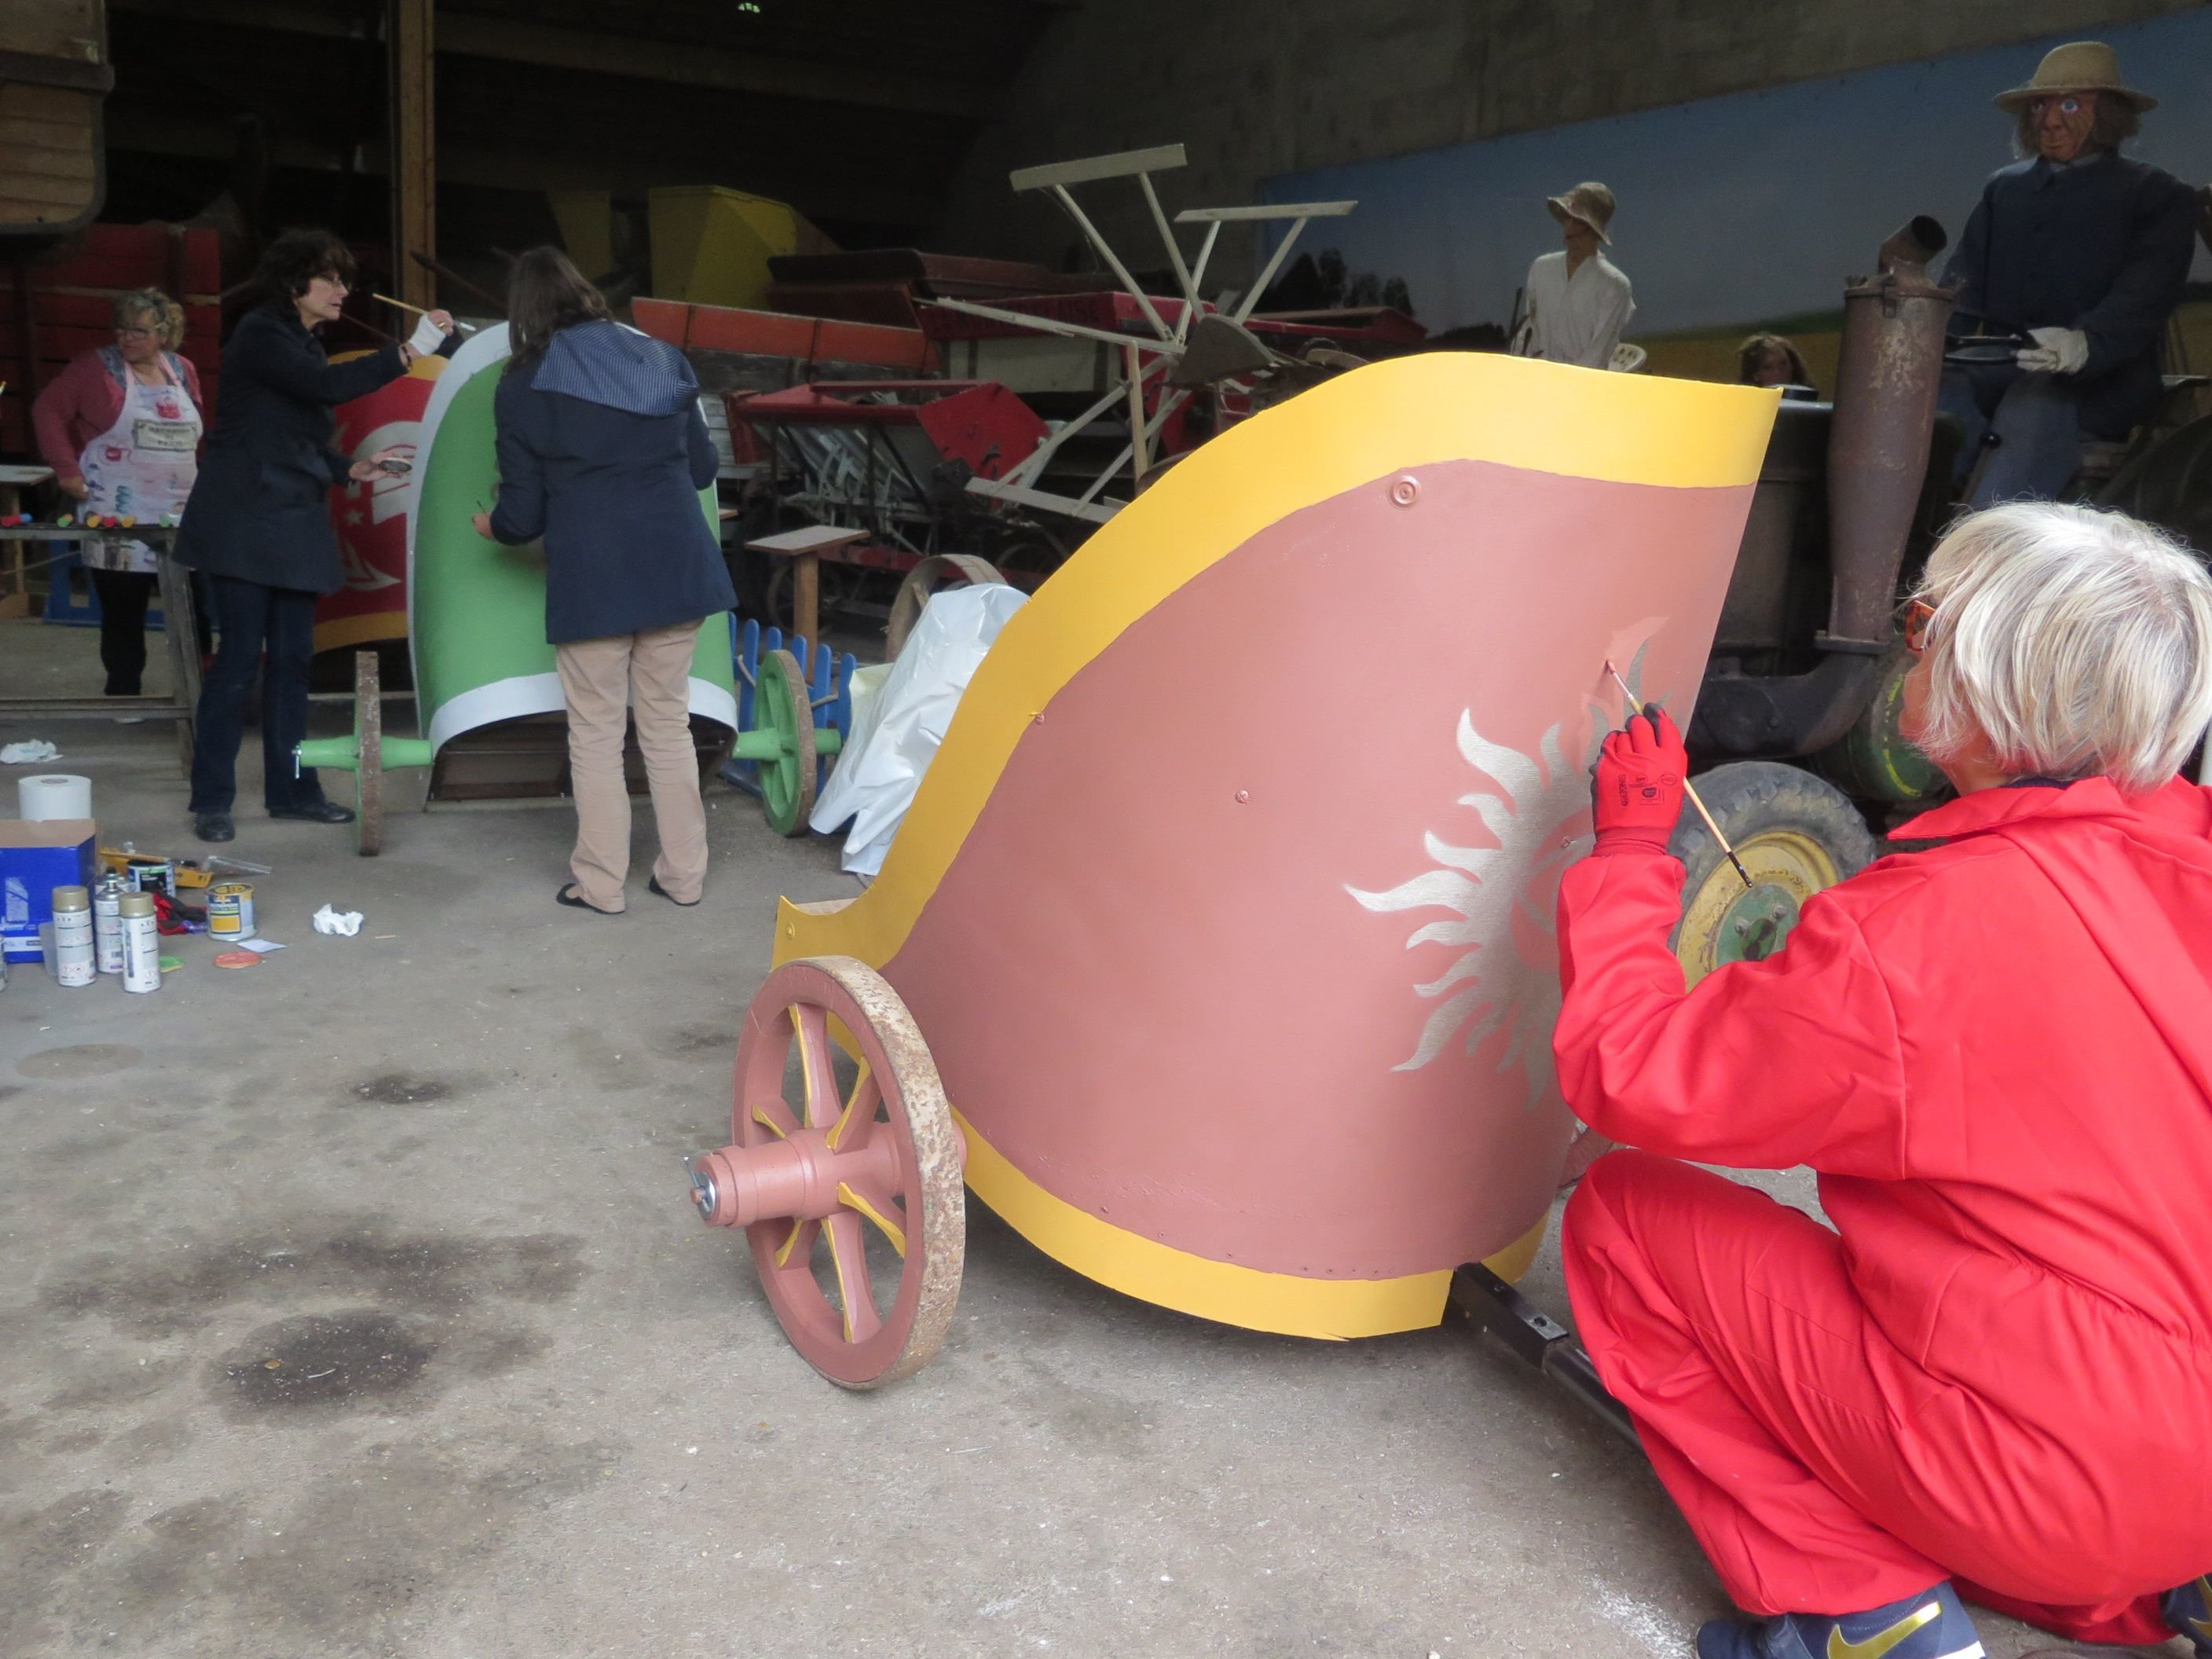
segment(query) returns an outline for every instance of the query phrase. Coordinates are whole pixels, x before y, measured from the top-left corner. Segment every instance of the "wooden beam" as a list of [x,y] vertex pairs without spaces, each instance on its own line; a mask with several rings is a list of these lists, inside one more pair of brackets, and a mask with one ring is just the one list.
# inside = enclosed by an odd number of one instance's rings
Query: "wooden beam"
[[436,155],[435,152],[434,0],[388,0],[387,38],[390,55],[389,131],[391,137],[394,266],[398,298],[426,308],[438,304],[435,276],[417,261],[400,257],[404,252],[435,256]]
[[994,89],[927,76],[892,76],[689,43],[449,13],[441,21],[441,48],[446,53],[732,91],[973,119],[985,117],[998,100]]
[[[641,197],[652,186],[668,183],[665,164],[640,159],[447,144],[438,151],[438,176],[445,184],[524,191],[592,189]],[[927,225],[943,206],[936,191],[856,180],[782,179],[763,174],[732,179],[733,184],[788,201],[812,219],[836,219],[887,225]],[[126,109],[109,112],[106,145],[112,152],[227,161],[236,154],[236,131],[216,116],[183,119]],[[336,147],[294,134],[280,137],[270,159],[275,167],[313,172],[347,172],[349,157]],[[360,151],[358,171],[373,177],[388,177],[390,159],[382,143],[369,143]]]
[[[1000,104],[998,88],[927,75],[891,76],[697,44],[459,14],[447,9],[438,18],[436,49],[444,55],[510,62],[740,93],[971,119],[988,118]],[[349,39],[367,38],[360,22],[282,0],[109,0],[110,9],[198,27],[227,27]]]

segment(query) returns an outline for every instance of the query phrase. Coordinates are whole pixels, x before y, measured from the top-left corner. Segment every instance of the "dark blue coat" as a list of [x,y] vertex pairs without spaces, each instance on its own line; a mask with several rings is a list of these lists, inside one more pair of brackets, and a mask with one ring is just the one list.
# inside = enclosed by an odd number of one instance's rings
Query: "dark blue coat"
[[2160,395],[2159,348],[2168,320],[2182,298],[2194,250],[2197,204],[2191,188],[2160,169],[2108,152],[2062,168],[2036,158],[2001,169],[1989,179],[1948,269],[1948,278],[1964,284],[1956,308],[2022,328],[2066,327],[2087,333],[2089,358],[2073,380],[2085,433],[2118,439],[2153,410]]
[[546,638],[554,644],[627,635],[693,621],[735,607],[735,595],[720,545],[702,512],[699,492],[713,484],[718,465],[689,365],[673,348],[611,323],[594,322],[561,331],[540,359],[508,363],[495,397],[500,483],[490,525],[497,541],[512,544],[543,538],[547,568]]
[[242,317],[225,348],[216,412],[174,549],[179,562],[206,573],[317,593],[334,592],[343,583],[342,562],[327,502],[328,489],[346,481],[351,458],[331,450],[334,406],[374,391],[406,372],[397,343],[342,364],[332,364],[291,305],[271,303]]

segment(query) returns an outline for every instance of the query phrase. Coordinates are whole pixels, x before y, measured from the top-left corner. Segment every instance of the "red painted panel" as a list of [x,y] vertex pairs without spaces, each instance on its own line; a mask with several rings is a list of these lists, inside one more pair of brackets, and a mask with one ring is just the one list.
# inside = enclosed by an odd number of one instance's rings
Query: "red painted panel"
[[[1416,505],[1398,507],[1384,478],[1272,526],[1142,617],[1055,696],[1020,743],[939,887],[885,972],[915,1012],[957,1104],[1014,1166],[1057,1195],[1117,1225],[1206,1258],[1311,1277],[1387,1277],[1433,1270],[1496,1252],[1527,1230],[1549,1202],[1572,1122],[1552,1082],[1548,1041],[1558,995],[1551,910],[1559,871],[1589,828],[1588,769],[1600,724],[1619,718],[1601,664],[1641,662],[1640,689],[1686,714],[1705,659],[1751,492],[1611,484],[1462,461],[1420,469]],[[1468,1051],[1488,1006],[1498,1027]],[[1425,1032],[1443,1038],[1418,1066]]]

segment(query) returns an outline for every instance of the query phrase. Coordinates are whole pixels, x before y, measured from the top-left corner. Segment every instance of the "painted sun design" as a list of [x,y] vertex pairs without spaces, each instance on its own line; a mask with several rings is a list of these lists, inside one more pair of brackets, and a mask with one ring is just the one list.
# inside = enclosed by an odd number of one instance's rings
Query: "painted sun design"
[[[1564,751],[1564,720],[1544,732],[1535,757],[1487,739],[1476,729],[1470,709],[1462,711],[1455,737],[1459,754],[1487,786],[1459,797],[1456,805],[1474,810],[1491,845],[1462,846],[1426,831],[1422,842],[1433,867],[1383,891],[1345,889],[1364,908],[1380,913],[1434,910],[1449,913],[1418,927],[1407,939],[1407,951],[1440,944],[1460,952],[1437,976],[1413,987],[1419,997],[1435,1000],[1409,1056],[1393,1069],[1410,1072],[1427,1066],[1456,1043],[1471,1056],[1502,1031],[1505,1038],[1498,1068],[1521,1068],[1532,1108],[1557,1093],[1550,1040],[1560,1006],[1553,908],[1559,875],[1589,848],[1589,769],[1611,716],[1593,701],[1586,705],[1590,738],[1582,763],[1571,765]],[[1644,653],[1638,651],[1626,678],[1640,698]]]

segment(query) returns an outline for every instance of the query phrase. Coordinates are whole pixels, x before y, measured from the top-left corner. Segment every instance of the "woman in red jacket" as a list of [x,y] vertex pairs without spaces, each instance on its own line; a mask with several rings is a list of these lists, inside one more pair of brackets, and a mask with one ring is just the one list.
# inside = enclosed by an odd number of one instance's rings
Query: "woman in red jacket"
[[[32,410],[39,449],[61,489],[83,513],[133,518],[152,526],[181,513],[197,474],[197,453],[204,424],[200,385],[195,366],[179,355],[185,318],[178,303],[155,289],[125,292],[113,302],[114,343],[81,354],[37,397]],[[85,542],[80,550],[101,608],[100,652],[107,696],[138,696],[147,656],[144,629],[149,597],[156,584],[157,555],[143,539],[120,538]],[[203,616],[201,649],[207,650],[209,633]]]
[[[1968,1659],[1983,1652],[1959,1595],[2078,1639],[2151,1644],[2180,1634],[2212,1653],[2212,793],[2175,775],[2212,718],[2212,583],[2191,555],[2149,526],[2081,507],[2022,503],[1971,517],[1939,545],[1907,616],[1906,724],[1960,793],[1893,834],[1936,846],[1887,858],[1809,902],[1781,953],[1716,970],[1688,993],[1669,946],[1683,871],[1667,854],[1687,757],[1663,714],[1608,738],[1597,769],[1597,854],[1568,871],[1559,897],[1565,1002],[1554,1042],[1565,1097],[1585,1122],[1634,1148],[1598,1161],[1568,1207],[1563,1239],[1571,1299],[1601,1376],[1633,1413],[1655,1468],[1748,1620],[1715,1620],[1698,1633],[1700,1659]],[[1760,1170],[1811,1165],[1834,1229],[1680,1159]]]

